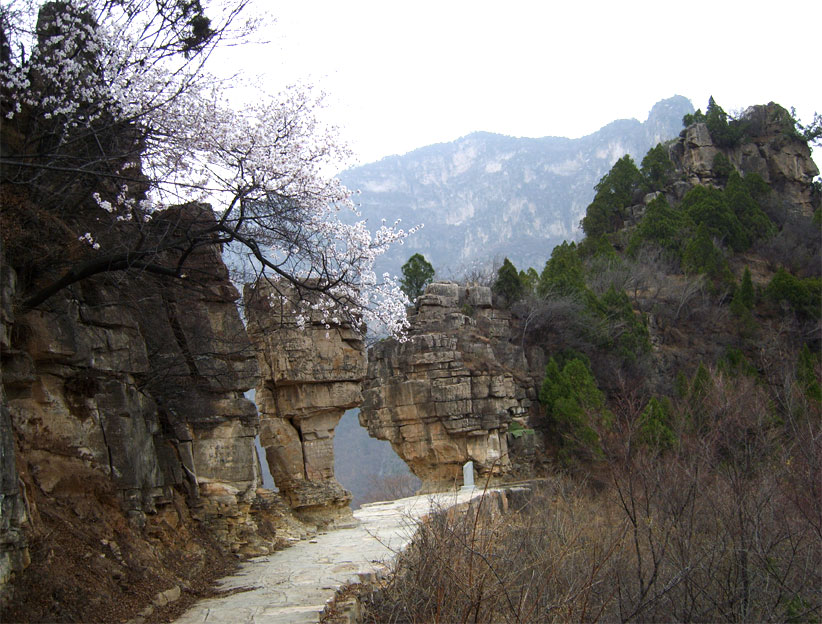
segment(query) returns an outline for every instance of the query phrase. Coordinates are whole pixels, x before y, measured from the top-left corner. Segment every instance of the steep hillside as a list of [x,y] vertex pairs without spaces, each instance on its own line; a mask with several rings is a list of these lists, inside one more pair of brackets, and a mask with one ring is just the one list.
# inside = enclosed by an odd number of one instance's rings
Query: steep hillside
[[336,478],[352,495],[352,508],[357,510],[363,503],[407,497],[419,490],[420,480],[411,473],[408,467],[392,449],[388,442],[370,437],[366,428],[359,424],[358,416],[359,410],[349,410],[344,414],[336,428],[334,442],[334,470]]
[[508,256],[517,264],[542,265],[555,244],[578,236],[578,223],[592,197],[592,187],[617,159],[627,153],[638,159],[651,147],[678,134],[683,115],[694,111],[689,101],[679,95],[655,104],[645,123],[634,119],[615,121],[589,136],[576,139],[554,137],[518,138],[478,132],[449,143],[424,147],[403,156],[394,156],[344,172],[340,178],[349,188],[361,190],[358,201],[362,215],[373,223],[401,219],[406,226],[423,223],[425,228],[388,254],[378,269],[398,274],[400,266],[415,252],[423,253],[441,273],[458,273],[475,263],[485,263],[497,256]]
[[[774,103],[749,108],[738,120],[729,120],[717,105],[713,123],[699,112],[677,139],[649,152],[639,167],[625,157],[603,178],[581,224],[587,235],[580,243],[556,246],[547,264],[528,274],[500,275],[496,291],[507,296],[514,314],[527,322],[524,340],[550,353],[583,353],[606,394],[632,389],[648,396],[657,393],[673,396],[678,375],[691,376],[700,364],[720,367],[730,356],[738,365],[740,356],[771,384],[792,371],[802,346],[820,352],[820,244],[820,188],[813,180],[818,173],[806,141],[796,130],[787,111]],[[738,133],[734,140],[718,138],[723,131]]]
[[[621,158],[601,181],[583,219],[584,240],[557,246],[541,271],[518,271],[508,262],[501,267],[484,310],[468,304],[473,287],[434,283],[417,299],[409,343],[383,341],[372,348],[362,418],[376,434],[389,438],[416,472],[447,466],[469,458],[479,465],[490,457],[481,424],[509,442],[527,431],[545,443],[531,449],[546,456],[530,470],[547,469],[533,499],[502,520],[476,512],[463,519],[443,514],[422,527],[388,583],[360,598],[367,619],[455,620],[541,622],[596,621],[817,621],[821,615],[822,417],[822,195],[807,143],[822,127],[801,128],[779,104],[755,106],[733,120],[712,100],[705,114],[695,113],[677,139],[650,151],[638,168],[630,158]],[[532,377],[517,375],[528,396],[537,395],[539,408],[523,413],[521,405],[505,401],[504,384],[498,382],[494,400],[483,405],[483,376],[500,370],[483,355],[489,344],[524,355]],[[505,335],[481,325],[496,307],[504,307]],[[503,448],[502,468],[517,457],[518,448]],[[479,445],[465,444],[465,434],[478,435]],[[432,324],[431,309],[446,310]],[[483,366],[462,370],[471,359]]]

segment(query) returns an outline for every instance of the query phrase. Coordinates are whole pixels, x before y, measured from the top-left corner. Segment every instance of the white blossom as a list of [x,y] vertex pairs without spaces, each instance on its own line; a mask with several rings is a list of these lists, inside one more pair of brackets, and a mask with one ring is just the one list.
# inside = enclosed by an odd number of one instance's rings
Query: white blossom
[[[207,73],[201,63],[208,54],[190,57],[167,53],[177,33],[158,30],[152,21],[154,0],[67,0],[46,40],[38,46],[35,29],[40,3],[30,0],[6,0],[1,6],[7,23],[15,25],[8,34],[12,49],[27,50],[26,57],[0,64],[0,84],[5,85],[13,104],[6,115],[10,120],[26,106],[60,122],[64,141],[77,129],[88,128],[102,119],[128,122],[139,132],[142,151],[137,160],[131,154],[116,165],[122,176],[143,172],[150,186],[148,197],[136,196],[124,182],[116,193],[100,189],[92,195],[97,205],[120,221],[148,222],[153,212],[174,202],[209,201],[226,242],[243,244],[261,255],[266,273],[287,275],[296,283],[321,284],[319,304],[325,319],[337,323],[341,316],[383,326],[391,333],[401,335],[408,326],[404,311],[408,302],[395,279],[385,276],[379,281],[373,271],[375,259],[418,227],[405,231],[395,223],[370,232],[364,222],[343,223],[338,214],[344,208],[359,215],[346,187],[325,173],[350,154],[338,141],[335,131],[320,124],[316,112],[322,104],[322,95],[297,85],[236,111],[228,105],[222,83]],[[208,4],[207,10],[216,12],[218,29],[235,23],[234,9],[227,1]],[[296,323],[304,328],[309,312],[297,312]],[[80,238],[98,250],[99,245],[88,232]],[[240,37],[249,26],[239,25]]]
[[86,233],[79,237],[78,240],[86,243],[94,249],[99,251],[100,247],[100,244],[96,242],[90,232],[86,232]]

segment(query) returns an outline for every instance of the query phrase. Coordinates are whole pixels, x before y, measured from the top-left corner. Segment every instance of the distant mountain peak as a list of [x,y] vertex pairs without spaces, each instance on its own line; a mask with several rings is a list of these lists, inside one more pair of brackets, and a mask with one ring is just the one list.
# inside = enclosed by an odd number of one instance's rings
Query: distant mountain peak
[[673,115],[679,115],[683,116],[694,111],[693,105],[689,99],[683,96],[675,95],[671,97],[662,100],[653,105],[649,114],[646,123],[655,121],[660,118],[668,120]]
[[540,269],[556,244],[579,237],[579,222],[593,196],[593,187],[619,157],[629,153],[638,162],[656,143],[676,137],[682,129],[682,117],[695,109],[683,96],[674,96],[654,104],[645,123],[634,119],[613,121],[596,132],[578,139],[556,137],[520,138],[482,131],[471,133],[453,141],[426,146],[400,156],[393,156],[345,171],[339,176],[347,187],[362,190],[358,198],[362,215],[373,223],[400,218],[407,224],[425,223],[425,227],[400,246],[394,247],[376,269],[398,275],[401,266],[413,253],[423,253],[443,277],[456,276],[477,265],[486,265],[507,256],[519,269],[531,266]]

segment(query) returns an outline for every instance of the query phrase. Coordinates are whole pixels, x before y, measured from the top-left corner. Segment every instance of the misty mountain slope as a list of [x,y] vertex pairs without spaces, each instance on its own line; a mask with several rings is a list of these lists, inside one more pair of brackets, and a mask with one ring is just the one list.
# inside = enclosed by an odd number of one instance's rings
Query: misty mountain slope
[[690,101],[679,95],[655,104],[644,124],[634,119],[614,121],[593,134],[577,139],[555,137],[518,138],[484,132],[470,134],[453,142],[428,146],[401,156],[393,156],[343,172],[339,177],[347,187],[361,191],[357,199],[362,216],[375,228],[383,218],[389,223],[401,218],[404,228],[422,223],[425,227],[394,248],[377,264],[377,270],[398,274],[402,264],[416,251],[424,254],[441,275],[458,274],[470,267],[507,256],[521,269],[531,265],[540,270],[555,244],[578,236],[579,222],[593,196],[593,187],[618,158],[628,153],[638,162],[653,145],[679,135],[684,114],[694,111]]
[[352,494],[352,508],[357,510],[363,503],[411,495],[420,487],[420,480],[413,475],[408,467],[392,448],[390,442],[370,437],[366,428],[360,425],[358,418],[359,409],[355,408],[345,412],[335,429],[334,446],[334,470],[336,479]]

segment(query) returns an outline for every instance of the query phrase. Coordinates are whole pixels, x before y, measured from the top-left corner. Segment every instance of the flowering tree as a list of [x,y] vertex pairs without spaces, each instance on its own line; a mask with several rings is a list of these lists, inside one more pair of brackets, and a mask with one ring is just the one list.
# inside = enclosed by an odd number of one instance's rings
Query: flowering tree
[[[256,24],[239,19],[249,0],[228,0],[209,4],[194,0],[64,0],[42,4],[31,0],[6,0],[0,7],[0,88],[2,92],[2,174],[5,230],[15,232],[39,214],[43,227],[61,230],[74,243],[56,254],[44,251],[50,270],[35,272],[22,305],[32,309],[72,283],[100,273],[133,269],[188,280],[187,261],[199,247],[221,245],[244,254],[255,274],[311,294],[312,305],[347,315],[349,320],[383,323],[395,334],[404,330],[406,297],[389,275],[378,280],[372,269],[375,258],[407,233],[384,223],[373,235],[363,222],[351,224],[339,219],[339,211],[355,210],[348,191],[325,172],[348,155],[332,131],[319,124],[315,112],[321,101],[305,89],[292,88],[238,111],[227,105],[224,83],[205,72],[206,61],[217,46],[245,38]],[[166,205],[207,202],[212,216],[186,228],[183,235],[161,215]]]

